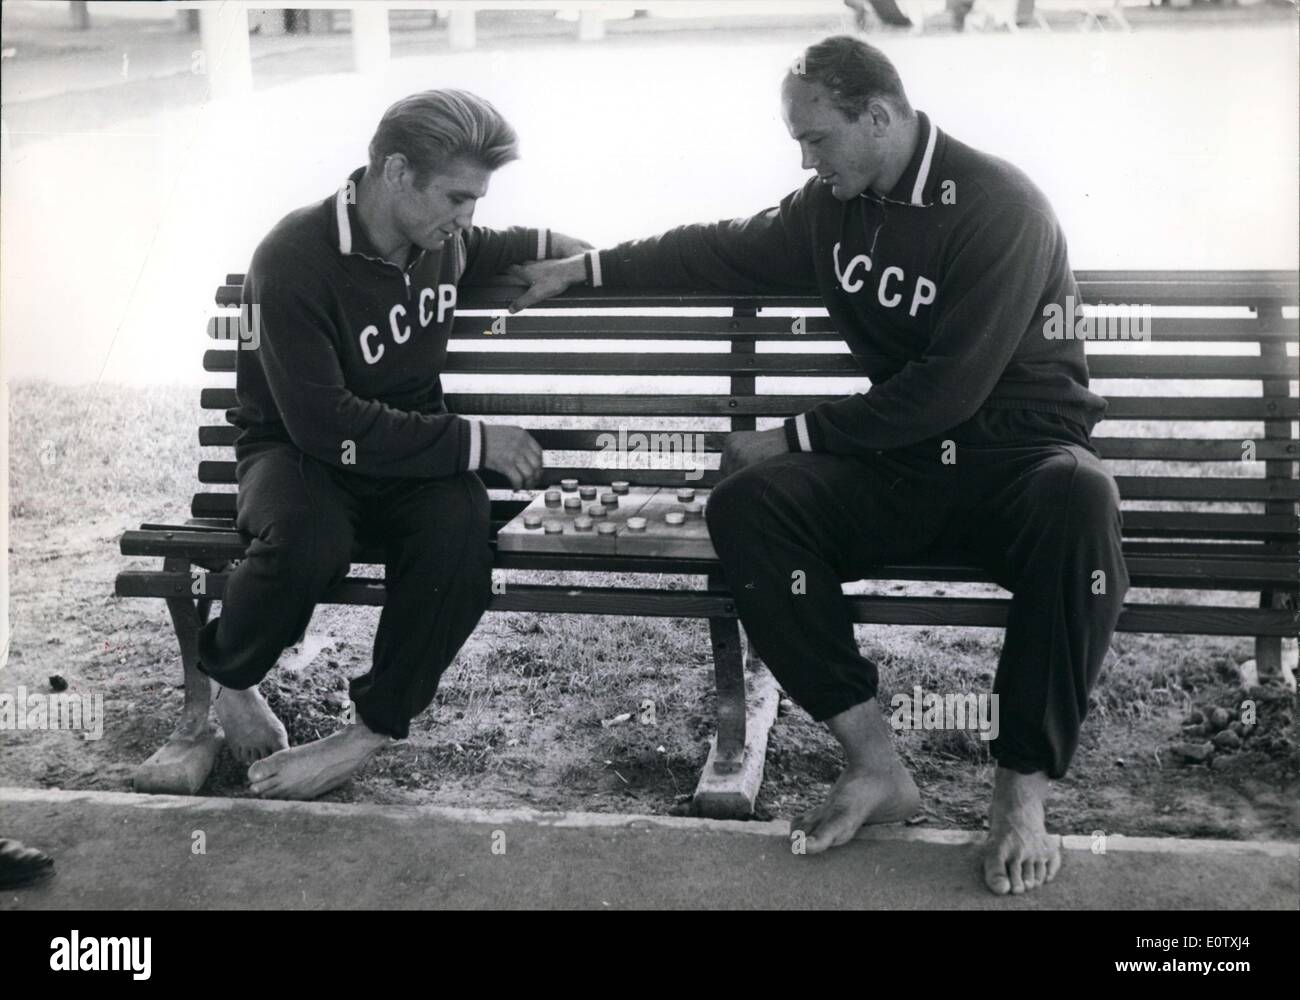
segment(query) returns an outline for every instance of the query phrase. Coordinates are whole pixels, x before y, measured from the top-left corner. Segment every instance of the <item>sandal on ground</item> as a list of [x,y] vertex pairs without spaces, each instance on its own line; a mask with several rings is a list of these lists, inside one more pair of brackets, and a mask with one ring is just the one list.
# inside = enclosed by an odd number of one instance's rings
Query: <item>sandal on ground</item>
[[0,889],[9,889],[26,887],[54,875],[54,861],[50,856],[36,849],[27,847],[18,841],[7,839],[0,839]]

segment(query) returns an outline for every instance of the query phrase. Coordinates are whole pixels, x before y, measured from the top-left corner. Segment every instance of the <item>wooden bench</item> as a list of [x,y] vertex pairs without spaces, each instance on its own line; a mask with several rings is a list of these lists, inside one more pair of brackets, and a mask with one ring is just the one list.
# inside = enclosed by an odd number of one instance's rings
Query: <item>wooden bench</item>
[[[1286,346],[1297,341],[1294,272],[1083,272],[1078,277],[1087,303],[1149,304],[1161,312],[1151,323],[1151,342],[1179,342],[1182,353],[1098,353],[1102,345],[1089,345],[1093,384],[1109,398],[1108,421],[1153,421],[1156,432],[1095,437],[1100,451],[1116,473],[1124,503],[1125,550],[1133,587],[1181,590],[1179,603],[1128,603],[1117,626],[1120,631],[1254,636],[1261,677],[1279,673],[1282,638],[1297,633],[1297,399],[1289,387],[1298,363]],[[627,479],[635,484],[711,486],[716,480],[716,455],[701,480],[687,470],[596,468],[603,432],[696,432],[717,453],[727,432],[795,413],[867,385],[814,298],[577,290],[505,322],[505,336],[487,336],[510,296],[499,289],[463,289],[445,381],[452,411],[544,427],[533,432],[547,452],[546,484],[571,476],[590,483]],[[697,808],[708,816],[744,815],[751,812],[777,696],[768,673],[745,656],[734,608],[716,563],[705,560],[497,552],[498,568],[565,572],[568,583],[512,583],[490,604],[493,611],[707,618],[711,637],[718,698],[717,737],[696,794]],[[182,720],[168,743],[136,772],[139,790],[195,793],[206,778],[220,743],[209,720],[209,685],[195,667],[195,633],[223,592],[229,563],[242,557],[245,543],[233,528],[236,428],[220,422],[198,427],[200,444],[214,456],[199,463],[198,482],[225,490],[197,492],[186,521],[143,525],[120,539],[124,556],[162,557],[161,569],[125,571],[115,581],[118,596],[165,598],[179,640],[186,688]],[[901,625],[1004,626],[1008,603],[1004,598],[866,595],[848,597],[857,622]],[[935,552],[923,561],[879,568],[872,580],[981,581],[988,579],[958,552]],[[204,366],[225,384],[202,390],[202,408],[217,413],[237,404],[231,380],[238,345],[224,341],[204,353]],[[691,590],[646,586],[601,586],[596,574],[693,574],[704,588]],[[382,605],[384,586],[374,578],[348,578],[326,597],[328,603]],[[493,533],[526,505],[520,495],[493,489]],[[218,318],[236,316],[243,276],[230,275],[217,292]],[[1219,606],[1203,601],[1205,590],[1258,593],[1258,607]],[[1249,433],[1215,437],[1198,422],[1245,422]],[[539,376],[547,391],[510,391],[509,378]],[[574,384],[574,375],[602,376],[598,383]],[[356,563],[377,562],[377,553],[360,551]],[[1196,353],[1204,349],[1237,350],[1233,355]],[[194,595],[201,570],[205,593]]]

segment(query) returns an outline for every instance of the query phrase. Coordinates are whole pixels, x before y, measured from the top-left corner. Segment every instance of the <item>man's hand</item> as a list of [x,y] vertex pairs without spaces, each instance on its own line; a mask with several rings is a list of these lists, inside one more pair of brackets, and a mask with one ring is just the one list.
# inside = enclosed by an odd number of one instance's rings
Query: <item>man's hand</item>
[[586,279],[585,263],[581,254],[559,260],[539,261],[513,266],[507,270],[506,275],[530,286],[510,304],[508,311],[512,314],[561,293],[574,284],[583,283]]
[[789,451],[783,427],[778,427],[764,431],[736,431],[729,434],[725,439],[720,468],[720,478],[724,479],[746,467],[766,459]]
[[593,245],[583,240],[551,231],[550,237],[551,243],[550,259],[562,259],[581,254],[585,251],[594,249]]
[[515,490],[534,486],[539,482],[543,464],[543,449],[525,429],[517,426],[485,423],[482,427],[483,467],[506,476]]

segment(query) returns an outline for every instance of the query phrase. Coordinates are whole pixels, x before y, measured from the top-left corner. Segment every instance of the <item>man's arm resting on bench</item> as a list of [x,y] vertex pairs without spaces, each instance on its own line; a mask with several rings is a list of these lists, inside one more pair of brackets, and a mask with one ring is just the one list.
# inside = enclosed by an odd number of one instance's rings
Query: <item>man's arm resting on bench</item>
[[694,288],[731,293],[766,293],[776,289],[815,292],[817,287],[805,208],[806,186],[785,197],[780,204],[748,218],[680,226],[658,235],[560,260],[516,265],[506,272],[531,286],[511,304],[511,312],[519,311],[584,282],[594,287],[645,288]]
[[536,229],[513,226],[502,231],[474,225],[460,236],[464,265],[457,282],[466,287],[494,284],[513,265],[570,257],[593,247],[585,241],[543,228]]

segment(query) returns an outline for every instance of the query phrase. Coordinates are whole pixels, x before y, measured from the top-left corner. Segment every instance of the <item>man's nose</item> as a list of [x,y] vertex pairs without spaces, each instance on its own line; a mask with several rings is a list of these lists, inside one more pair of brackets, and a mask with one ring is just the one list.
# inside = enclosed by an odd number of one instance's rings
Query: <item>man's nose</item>
[[802,163],[801,165],[803,169],[816,169],[816,162],[810,149],[801,143],[801,151]]
[[471,227],[476,203],[472,203],[457,214],[454,221],[459,229],[468,231]]

